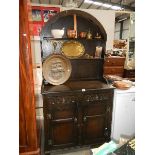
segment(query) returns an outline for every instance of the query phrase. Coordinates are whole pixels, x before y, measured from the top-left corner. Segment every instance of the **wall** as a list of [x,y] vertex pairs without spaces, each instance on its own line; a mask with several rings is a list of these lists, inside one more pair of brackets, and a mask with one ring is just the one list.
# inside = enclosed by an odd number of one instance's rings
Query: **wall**
[[135,13],[132,13],[130,18],[131,18],[132,23],[131,21],[130,32],[130,39],[131,37],[134,41],[135,37]]
[[[129,19],[127,21],[126,19],[123,23],[123,26],[122,39],[128,39],[129,38],[129,34],[130,30],[129,29],[130,19]],[[115,26],[115,35],[114,33],[115,37],[113,37],[117,40],[121,39],[120,38],[120,28],[121,24],[120,23],[116,23]]]
[[130,28],[130,19],[126,20],[123,22],[123,28],[122,39],[128,39],[129,38]]
[[116,23],[115,25],[115,29],[114,38],[115,40],[119,40],[120,36],[120,26],[121,24],[120,23]]
[[41,65],[41,61],[40,46],[40,38],[38,37],[31,37],[31,44],[32,46],[31,47],[33,51],[34,51],[32,56],[33,58],[33,65],[34,63],[36,67],[37,64],[38,66]]
[[[123,26],[122,39],[128,39],[130,37],[131,38],[135,38],[135,14],[133,13],[131,13],[130,16],[131,19],[129,19],[125,20],[123,24]],[[121,24],[120,23],[116,23],[115,26],[115,28],[114,39],[119,40],[120,38],[120,26]],[[132,18],[132,23],[131,25],[131,21],[130,21]]]

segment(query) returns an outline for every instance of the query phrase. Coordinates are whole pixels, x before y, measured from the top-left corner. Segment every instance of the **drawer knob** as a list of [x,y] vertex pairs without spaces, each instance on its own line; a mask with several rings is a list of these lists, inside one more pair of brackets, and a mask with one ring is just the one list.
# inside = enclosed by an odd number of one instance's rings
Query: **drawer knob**
[[74,123],[77,123],[77,118],[75,116],[74,121]]
[[99,97],[97,96],[99,95],[96,95],[96,99],[97,101]]
[[88,121],[87,120],[86,116],[84,116],[83,121],[84,122]]
[[63,97],[62,102],[63,103],[65,103],[65,99]]

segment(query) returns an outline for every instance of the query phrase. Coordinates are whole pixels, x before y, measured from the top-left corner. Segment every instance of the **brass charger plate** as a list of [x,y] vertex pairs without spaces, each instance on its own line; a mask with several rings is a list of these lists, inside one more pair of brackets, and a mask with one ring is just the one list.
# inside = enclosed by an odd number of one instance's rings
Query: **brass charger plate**
[[64,55],[57,54],[53,54],[51,55],[44,61],[43,66],[43,75],[44,77],[47,82],[54,85],[58,85],[62,84],[68,80],[70,76],[72,68],[71,65],[70,60],[63,56]]
[[63,43],[61,51],[62,51],[62,54],[69,58],[78,58],[82,56],[84,54],[85,50],[84,46],[80,43],[81,42],[70,40],[72,41],[67,41]]

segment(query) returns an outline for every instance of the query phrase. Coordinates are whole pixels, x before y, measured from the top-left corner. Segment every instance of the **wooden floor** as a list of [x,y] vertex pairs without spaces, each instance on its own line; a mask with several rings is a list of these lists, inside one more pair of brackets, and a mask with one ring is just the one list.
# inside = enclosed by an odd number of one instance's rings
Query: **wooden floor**
[[52,153],[49,155],[92,155],[90,151],[91,150],[85,149],[81,149],[83,150],[74,150],[70,151],[67,153],[68,152],[64,153]]

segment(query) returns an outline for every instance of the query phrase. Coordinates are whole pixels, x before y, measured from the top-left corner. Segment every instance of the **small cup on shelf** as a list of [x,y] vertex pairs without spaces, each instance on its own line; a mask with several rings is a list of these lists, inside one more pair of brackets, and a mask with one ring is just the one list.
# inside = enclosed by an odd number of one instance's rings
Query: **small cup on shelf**
[[70,38],[75,38],[76,36],[76,30],[70,29],[68,29],[67,32],[67,37]]
[[80,38],[86,38],[87,32],[86,32],[83,31],[79,33]]
[[62,38],[64,34],[64,29],[53,29],[52,28],[51,33],[54,39],[55,38]]
[[96,46],[95,57],[96,58],[101,58],[102,52],[102,46]]

